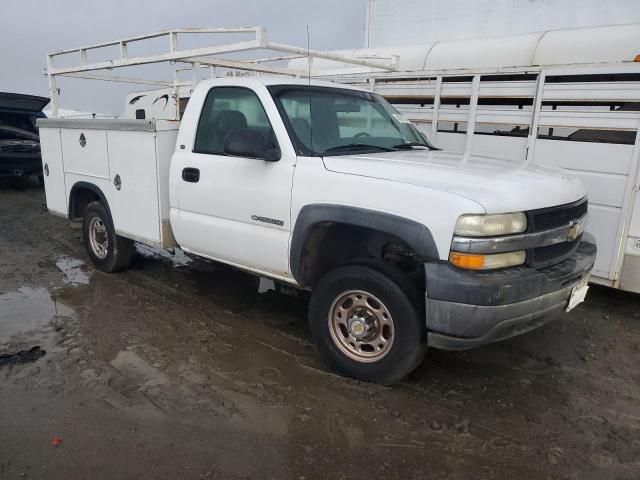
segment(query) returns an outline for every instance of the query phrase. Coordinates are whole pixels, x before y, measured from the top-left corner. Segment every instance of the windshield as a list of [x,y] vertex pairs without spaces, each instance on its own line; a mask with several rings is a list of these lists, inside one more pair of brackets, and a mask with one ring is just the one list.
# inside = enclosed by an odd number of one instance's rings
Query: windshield
[[432,148],[423,134],[384,99],[378,95],[356,90],[311,86],[284,86],[272,86],[270,90],[286,123],[298,154],[312,156],[342,155],[386,151],[404,150],[423,147]]

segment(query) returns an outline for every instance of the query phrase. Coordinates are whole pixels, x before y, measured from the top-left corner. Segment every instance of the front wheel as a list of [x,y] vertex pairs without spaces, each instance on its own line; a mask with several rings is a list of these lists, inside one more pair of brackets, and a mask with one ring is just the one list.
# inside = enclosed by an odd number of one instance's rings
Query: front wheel
[[100,270],[107,272],[114,272],[126,269],[130,264],[134,251],[133,242],[129,239],[116,235],[111,218],[103,204],[98,201],[93,201],[86,207],[83,218],[83,236],[86,250],[94,266]]
[[405,282],[396,281],[389,276],[367,266],[352,265],[339,268],[325,275],[316,286],[312,295],[309,315],[311,332],[322,355],[342,374],[362,380],[386,384],[396,382],[411,372],[422,361],[426,348],[423,320],[419,318],[415,304],[409,299],[413,296],[399,285]]

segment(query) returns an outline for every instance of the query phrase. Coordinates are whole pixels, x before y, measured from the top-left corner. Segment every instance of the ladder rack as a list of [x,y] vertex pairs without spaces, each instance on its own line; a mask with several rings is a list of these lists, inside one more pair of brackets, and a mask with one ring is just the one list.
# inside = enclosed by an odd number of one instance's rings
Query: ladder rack
[[[371,59],[308,49],[269,41],[265,27],[251,27],[207,28],[183,28],[167,30],[69,49],[60,50],[48,53],[45,73],[47,77],[53,118],[58,117],[58,104],[59,90],[57,86],[57,77],[67,77],[137,84],[154,85],[166,88],[171,86],[174,90],[174,100],[178,102],[178,87],[189,84],[197,85],[201,68],[208,68],[211,76],[215,76],[215,67],[234,70],[300,77],[312,76],[313,59],[317,58],[373,68],[383,71],[397,71],[398,57],[394,56]],[[160,79],[146,79],[90,73],[106,70],[167,62],[172,66],[172,80]],[[246,40],[217,45],[186,49],[179,49],[179,37],[211,34],[243,34],[251,36]],[[149,40],[166,37],[168,46],[164,52],[147,55],[130,56],[128,47],[132,44],[150,44]],[[238,60],[219,56],[257,50],[278,52],[277,56]],[[119,54],[110,59],[92,63],[88,62],[88,52],[104,50],[118,46]],[[272,63],[303,57],[310,59],[308,71],[280,66]],[[66,66],[56,66],[55,60],[62,57],[76,56],[79,62]],[[178,71],[192,70],[192,82],[179,82]],[[180,68],[177,64],[185,65]]]

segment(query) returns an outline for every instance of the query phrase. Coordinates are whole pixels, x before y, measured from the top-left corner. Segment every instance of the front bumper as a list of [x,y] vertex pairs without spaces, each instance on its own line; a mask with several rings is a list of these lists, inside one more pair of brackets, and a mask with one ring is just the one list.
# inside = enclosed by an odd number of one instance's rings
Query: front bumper
[[458,269],[445,262],[425,264],[427,282],[426,313],[429,346],[449,350],[462,350],[512,337],[536,328],[546,323],[566,308],[573,288],[589,275],[593,267],[597,250],[593,236],[585,233],[578,248],[572,256],[562,262],[543,269],[532,269],[528,267],[521,267],[492,272],[471,272]]

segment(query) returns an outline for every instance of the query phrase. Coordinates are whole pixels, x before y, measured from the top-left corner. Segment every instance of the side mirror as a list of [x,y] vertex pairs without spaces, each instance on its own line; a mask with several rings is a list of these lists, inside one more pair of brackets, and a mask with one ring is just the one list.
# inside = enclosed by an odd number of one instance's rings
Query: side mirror
[[270,147],[261,132],[251,129],[233,129],[228,132],[224,139],[224,153],[231,156],[246,157],[256,159],[261,159],[267,161],[278,161],[280,158],[280,151],[276,148]]

